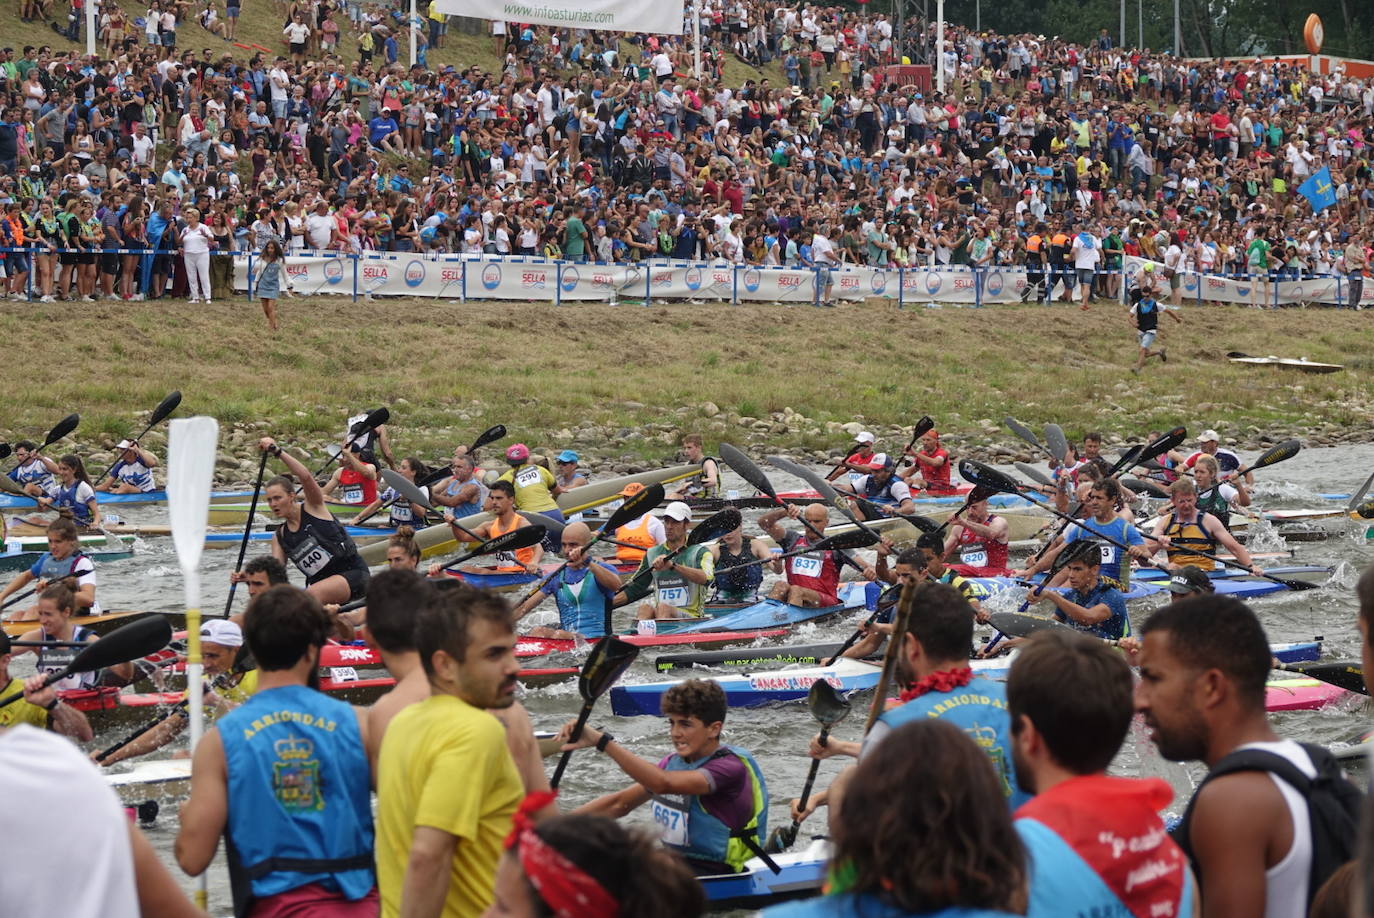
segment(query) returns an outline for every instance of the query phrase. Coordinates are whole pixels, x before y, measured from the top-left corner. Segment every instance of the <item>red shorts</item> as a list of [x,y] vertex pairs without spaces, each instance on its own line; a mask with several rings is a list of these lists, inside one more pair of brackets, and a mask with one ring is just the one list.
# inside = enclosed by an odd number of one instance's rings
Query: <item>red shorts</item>
[[255,901],[249,913],[250,918],[376,918],[380,908],[378,892],[375,887],[362,899],[350,901],[318,884],[308,884],[279,894]]

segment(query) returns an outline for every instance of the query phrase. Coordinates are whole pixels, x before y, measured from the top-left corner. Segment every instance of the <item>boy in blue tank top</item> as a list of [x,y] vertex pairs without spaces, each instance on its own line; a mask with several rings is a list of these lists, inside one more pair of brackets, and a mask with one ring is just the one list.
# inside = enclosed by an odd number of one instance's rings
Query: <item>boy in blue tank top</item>
[[584,553],[592,538],[590,528],[582,522],[573,522],[564,529],[561,538],[561,547],[568,563],[514,609],[517,620],[535,608],[547,597],[554,596],[559,616],[559,627],[538,627],[529,632],[531,636],[558,639],[571,639],[576,637],[599,638],[610,632],[612,600],[622,587],[622,578],[614,569]]
[[[635,783],[624,789],[598,798],[574,811],[619,818],[650,802],[654,819],[664,843],[684,856],[689,866],[699,875],[739,872],[745,862],[758,853],[765,838],[768,797],[766,783],[753,756],[741,748],[722,744],[721,735],[727,706],[724,692],[718,683],[704,680],[688,680],[668,690],[661,705],[669,721],[669,735],[675,751],[655,765],[618,744],[610,733],[585,727],[577,742],[565,745],[564,749],[593,747],[606,754]],[[570,721],[562,733],[566,739],[574,722]]]

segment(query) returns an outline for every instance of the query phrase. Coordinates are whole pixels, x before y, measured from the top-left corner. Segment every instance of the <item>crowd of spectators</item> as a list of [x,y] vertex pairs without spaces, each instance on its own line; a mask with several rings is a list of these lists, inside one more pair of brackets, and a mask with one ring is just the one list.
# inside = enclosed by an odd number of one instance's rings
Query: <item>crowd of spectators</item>
[[[500,67],[427,65],[435,49],[457,39],[456,22],[421,5],[422,21],[408,22],[398,6],[340,0],[155,1],[128,11],[109,0],[99,8],[97,57],[44,46],[0,50],[0,246],[28,249],[6,258],[7,290],[16,297],[158,296],[185,273],[177,252],[196,210],[208,246],[213,297],[229,295],[231,251],[259,251],[274,238],[286,249],[521,254],[615,262],[664,257],[770,265],[875,265],[1068,263],[1076,234],[1092,234],[1105,270],[1130,253],[1169,261],[1171,270],[1318,274],[1355,269],[1343,256],[1362,236],[1373,195],[1367,154],[1374,138],[1374,83],[1273,60],[1180,61],[1147,49],[1117,48],[1105,32],[1087,46],[1031,34],[1005,36],[947,24],[945,49],[935,49],[935,25],[835,7],[754,0],[708,0],[700,6],[700,74],[695,73],[690,23],[681,36],[626,35],[488,22],[478,43]],[[1330,168],[1338,203],[1315,215],[1296,187],[1324,165]],[[944,54],[944,93],[888,67],[907,58],[935,62]],[[244,13],[282,24],[275,48],[237,40]],[[53,26],[70,38],[81,25],[76,7]],[[23,18],[42,18],[53,4],[23,0]],[[410,33],[419,44],[419,63],[407,66]]]

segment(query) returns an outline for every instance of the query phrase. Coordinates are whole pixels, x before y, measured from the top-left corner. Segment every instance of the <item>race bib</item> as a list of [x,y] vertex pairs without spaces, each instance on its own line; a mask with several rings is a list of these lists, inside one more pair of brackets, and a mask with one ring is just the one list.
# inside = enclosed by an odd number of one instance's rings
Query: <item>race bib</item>
[[652,815],[655,822],[659,827],[662,842],[667,845],[684,848],[689,845],[689,838],[687,829],[688,813],[685,806],[656,797],[652,801]]
[[354,667],[329,667],[329,678],[335,682],[355,682],[360,680]]
[[791,561],[791,573],[798,576],[813,577],[820,577],[823,562],[819,558],[804,556],[794,557]]
[[344,487],[341,492],[341,500],[346,503],[357,504],[363,502],[363,488],[359,485],[350,485]]
[[1102,544],[1100,547],[1100,556],[1102,565],[1115,563],[1116,557],[1116,548],[1108,544]]
[[658,592],[658,602],[678,608],[687,607],[689,599],[688,590],[685,586],[675,586],[671,587],[659,587]]
[[291,557],[296,566],[308,577],[316,576],[331,562],[332,556],[318,542],[313,536],[308,536],[303,542],[297,546]]
[[515,476],[515,482],[518,487],[528,487],[536,485],[540,483],[541,478],[537,467],[531,466],[519,471]]
[[983,567],[987,566],[987,554],[986,550],[981,549],[977,550],[971,550],[961,553],[960,558],[962,564],[974,567]]
[[493,554],[492,557],[498,567],[504,566],[507,567],[513,566],[518,567],[524,567],[518,560],[513,552],[509,551],[501,551]]

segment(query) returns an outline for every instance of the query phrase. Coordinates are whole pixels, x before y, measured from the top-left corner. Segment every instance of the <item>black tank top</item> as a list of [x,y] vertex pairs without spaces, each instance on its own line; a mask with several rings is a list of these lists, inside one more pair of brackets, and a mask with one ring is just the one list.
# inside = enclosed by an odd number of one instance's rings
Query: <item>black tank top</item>
[[343,526],[335,518],[323,519],[310,515],[302,506],[299,530],[291,531],[285,523],[277,531],[277,536],[287,556],[305,576],[309,585],[353,569],[367,570],[367,565],[359,555],[356,546]]

